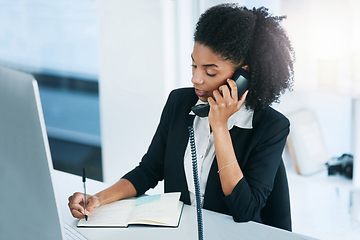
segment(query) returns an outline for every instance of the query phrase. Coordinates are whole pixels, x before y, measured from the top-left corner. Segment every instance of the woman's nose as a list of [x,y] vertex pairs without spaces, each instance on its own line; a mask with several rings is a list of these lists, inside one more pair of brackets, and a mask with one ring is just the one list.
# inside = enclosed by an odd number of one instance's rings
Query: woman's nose
[[204,83],[203,79],[201,75],[202,74],[200,74],[196,71],[194,71],[193,74],[191,81],[194,85],[195,84],[199,85]]

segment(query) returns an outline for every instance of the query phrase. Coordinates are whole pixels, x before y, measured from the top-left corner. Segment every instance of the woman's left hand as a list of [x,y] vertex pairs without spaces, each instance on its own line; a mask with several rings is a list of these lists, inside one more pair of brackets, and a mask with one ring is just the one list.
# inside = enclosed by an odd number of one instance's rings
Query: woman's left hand
[[227,127],[227,122],[229,117],[240,109],[246,98],[248,91],[243,94],[239,100],[238,96],[237,85],[233,80],[229,79],[227,81],[231,89],[231,95],[228,85],[223,85],[219,87],[219,90],[214,90],[213,94],[213,98],[211,97],[207,98],[210,105],[210,110],[208,118],[210,125],[213,129],[217,127]]

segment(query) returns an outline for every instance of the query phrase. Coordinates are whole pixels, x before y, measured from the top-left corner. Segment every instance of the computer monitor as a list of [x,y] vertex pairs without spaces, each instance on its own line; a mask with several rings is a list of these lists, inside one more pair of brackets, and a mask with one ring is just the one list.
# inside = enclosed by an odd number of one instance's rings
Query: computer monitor
[[51,173],[53,168],[40,98],[37,82],[31,75],[0,66],[0,239],[63,239],[60,212],[56,200]]

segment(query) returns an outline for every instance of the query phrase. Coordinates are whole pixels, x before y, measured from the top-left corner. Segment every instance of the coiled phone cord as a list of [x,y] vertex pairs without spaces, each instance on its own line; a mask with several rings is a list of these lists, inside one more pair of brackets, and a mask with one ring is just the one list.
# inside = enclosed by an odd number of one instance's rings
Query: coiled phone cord
[[203,226],[202,211],[202,207],[200,193],[200,189],[198,173],[197,162],[196,148],[195,145],[194,131],[192,125],[188,127],[189,132],[192,160],[193,174],[195,190],[196,202],[197,213],[198,233],[198,240],[203,240]]

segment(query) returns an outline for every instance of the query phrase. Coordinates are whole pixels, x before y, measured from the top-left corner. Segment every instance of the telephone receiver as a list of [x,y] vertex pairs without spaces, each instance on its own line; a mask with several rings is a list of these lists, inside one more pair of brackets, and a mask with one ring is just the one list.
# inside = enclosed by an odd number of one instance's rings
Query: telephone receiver
[[[235,82],[237,86],[238,92],[238,97],[241,97],[249,87],[249,76],[248,72],[244,69],[242,68],[238,68],[234,73],[231,79],[233,79]],[[210,109],[210,105],[208,103],[204,104],[200,104],[192,107],[191,109],[197,116],[202,117],[207,117],[209,113]],[[231,90],[230,87],[229,85],[229,89]]]

